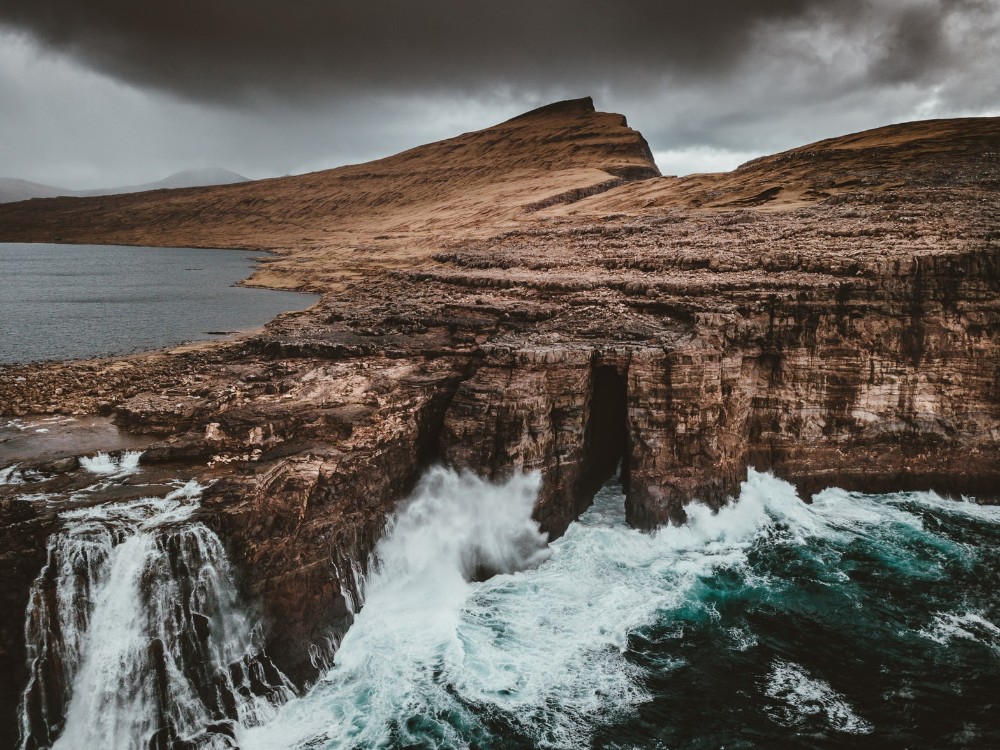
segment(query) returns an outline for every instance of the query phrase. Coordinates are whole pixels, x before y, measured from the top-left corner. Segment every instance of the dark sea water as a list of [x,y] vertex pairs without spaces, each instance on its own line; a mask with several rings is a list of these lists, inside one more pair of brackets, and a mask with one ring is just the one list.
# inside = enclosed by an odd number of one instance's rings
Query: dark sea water
[[218,338],[218,333],[258,327],[284,311],[303,309],[317,299],[313,295],[232,286],[249,275],[254,261],[266,254],[247,251],[81,245],[26,244],[0,244],[0,365],[49,359],[84,358],[154,349],[194,340]]
[[[624,525],[622,488],[609,483],[592,508],[548,549],[537,547],[525,520],[534,496],[529,479],[519,478],[500,488],[441,470],[430,475],[380,546],[381,569],[368,581],[366,601],[326,677],[303,698],[287,703],[275,718],[245,733],[244,749],[404,748],[1000,748],[1000,508],[950,501],[927,492],[869,496],[830,489],[805,505],[789,484],[752,470],[737,502],[714,515],[702,506],[690,506],[688,525],[645,535]],[[479,583],[466,582],[468,570],[484,561],[499,568],[519,558],[528,568]]]
[[[46,478],[36,471],[0,467],[0,493],[62,508],[63,528],[49,542],[49,560],[35,584],[26,620],[31,678],[22,690],[22,749],[51,745],[55,750],[146,750],[167,725],[183,747],[222,750],[325,750],[334,748],[1000,748],[1000,508],[940,498],[931,492],[861,495],[830,488],[806,505],[788,483],[751,470],[737,501],[715,514],[691,504],[687,525],[643,534],[624,524],[622,487],[611,481],[562,538],[548,544],[530,517],[539,482],[537,475],[515,477],[501,486],[445,469],[432,469],[400,510],[377,549],[377,561],[363,585],[364,604],[320,681],[298,697],[260,650],[255,618],[240,600],[221,540],[195,519],[201,487],[182,479],[163,497],[162,479],[147,479],[137,451],[83,459],[85,490],[46,490]],[[159,494],[133,501],[94,503],[118,493],[117,482],[160,484]],[[63,693],[45,689],[47,675],[63,675],[70,687]],[[165,653],[166,681],[159,681],[151,654]],[[488,580],[474,580],[478,571],[500,571]]]

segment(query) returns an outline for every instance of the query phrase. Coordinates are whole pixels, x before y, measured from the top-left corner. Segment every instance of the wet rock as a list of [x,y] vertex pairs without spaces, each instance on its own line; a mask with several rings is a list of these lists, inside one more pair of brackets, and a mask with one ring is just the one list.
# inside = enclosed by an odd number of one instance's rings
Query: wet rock
[[[27,607],[31,585],[46,559],[47,539],[57,528],[56,520],[36,504],[12,498],[0,496],[0,612],[4,613],[0,618],[0,671],[5,677],[0,682],[0,747],[15,747],[17,740],[17,707],[28,678],[27,661],[24,640],[24,614]],[[59,675],[52,675],[57,683]]]
[[79,468],[79,459],[74,456],[70,456],[46,462],[37,466],[38,471],[51,474],[61,474],[73,471]]

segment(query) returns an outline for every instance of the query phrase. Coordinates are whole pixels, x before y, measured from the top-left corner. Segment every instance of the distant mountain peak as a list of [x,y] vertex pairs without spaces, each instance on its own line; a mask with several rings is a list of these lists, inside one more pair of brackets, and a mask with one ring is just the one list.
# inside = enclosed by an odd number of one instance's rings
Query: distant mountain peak
[[157,181],[143,184],[101,189],[79,191],[74,194],[85,196],[95,196],[142,192],[153,190],[199,187],[248,182],[248,178],[231,171],[217,167],[187,169],[177,172]]
[[198,186],[244,182],[249,181],[247,177],[221,167],[206,167],[204,168],[195,168],[182,170],[174,173],[154,184],[183,181],[189,184],[185,186]]
[[36,198],[47,198],[60,196],[79,197],[88,197],[142,192],[151,190],[185,188],[221,185],[248,182],[248,178],[226,169],[218,167],[183,169],[158,181],[149,183],[108,188],[81,190],[72,190],[10,178],[0,178],[0,203],[14,202]]
[[551,116],[570,116],[591,114],[597,111],[592,97],[588,96],[583,98],[563,100],[551,103],[529,111],[508,120],[508,122]]
[[72,192],[58,187],[41,184],[17,178],[0,178],[0,203],[16,202],[33,198],[43,198],[54,197],[73,194]]

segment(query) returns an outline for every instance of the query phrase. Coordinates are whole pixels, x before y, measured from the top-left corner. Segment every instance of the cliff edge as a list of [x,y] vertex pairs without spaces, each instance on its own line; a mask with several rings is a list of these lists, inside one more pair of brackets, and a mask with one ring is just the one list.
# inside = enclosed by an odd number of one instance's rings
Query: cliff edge
[[[752,162],[729,174],[659,178],[644,139],[618,115],[597,113],[588,99],[549,106],[498,125],[363,165],[296,177],[227,186],[88,199],[55,199],[0,206],[0,240],[265,247],[280,251],[255,274],[255,283],[320,290],[324,299],[307,312],[281,316],[254,338],[201,351],[105,361],[10,367],[0,371],[0,412],[113,409],[120,426],[155,437],[144,462],[184,462],[221,478],[205,495],[203,518],[223,535],[253,597],[270,621],[269,651],[300,682],[316,676],[317,657],[351,621],[347,598],[357,601],[369,554],[395,504],[428,465],[439,460],[492,477],[537,468],[544,478],[535,514],[549,533],[560,534],[620,465],[631,524],[646,529],[682,518],[692,499],[718,506],[735,493],[750,464],[796,483],[804,495],[830,485],[871,491],[927,488],[989,499],[1000,480],[1000,118],[904,124],[823,142]],[[26,556],[0,573],[11,616],[3,621],[5,662],[15,674],[24,662],[16,642],[32,567]],[[15,521],[22,537],[34,526],[21,507]]]

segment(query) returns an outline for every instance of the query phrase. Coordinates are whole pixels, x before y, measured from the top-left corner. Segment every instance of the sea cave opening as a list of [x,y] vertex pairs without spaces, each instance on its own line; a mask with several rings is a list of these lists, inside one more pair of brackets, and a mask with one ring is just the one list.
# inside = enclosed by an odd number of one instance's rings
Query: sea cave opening
[[627,490],[628,468],[627,392],[625,377],[616,367],[608,365],[598,365],[592,371],[588,416],[584,437],[583,466],[576,489],[577,511],[582,513],[591,503],[598,490],[620,470],[620,480]]

